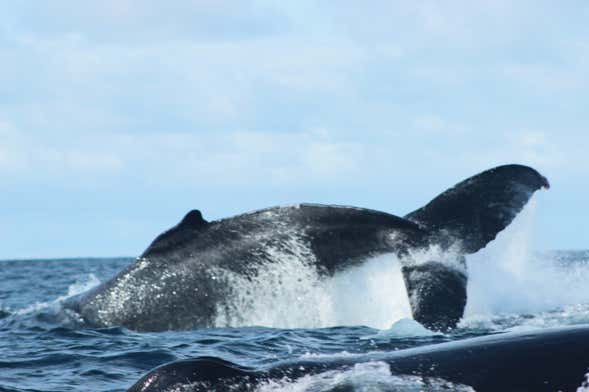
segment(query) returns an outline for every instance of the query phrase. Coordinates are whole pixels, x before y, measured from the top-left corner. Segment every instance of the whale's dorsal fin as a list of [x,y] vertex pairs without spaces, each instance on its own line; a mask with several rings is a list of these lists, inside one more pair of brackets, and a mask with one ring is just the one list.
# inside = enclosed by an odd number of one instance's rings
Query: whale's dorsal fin
[[483,172],[467,179],[442,193],[423,207],[405,216],[405,218],[414,222],[431,232],[431,243],[449,247],[459,239],[463,252],[469,254],[478,251],[495,238],[500,231],[507,227],[527,203],[534,192],[541,188],[549,188],[548,180],[532,168],[522,165],[512,164],[497,167]]
[[195,209],[188,212],[178,224],[170,229],[159,235],[144,252],[141,257],[147,257],[156,253],[160,253],[177,246],[180,243],[194,236],[194,234],[209,224],[203,217],[200,210]]
[[181,228],[185,229],[194,228],[200,228],[208,223],[203,217],[201,211],[197,209],[189,211],[181,221],[175,228]]

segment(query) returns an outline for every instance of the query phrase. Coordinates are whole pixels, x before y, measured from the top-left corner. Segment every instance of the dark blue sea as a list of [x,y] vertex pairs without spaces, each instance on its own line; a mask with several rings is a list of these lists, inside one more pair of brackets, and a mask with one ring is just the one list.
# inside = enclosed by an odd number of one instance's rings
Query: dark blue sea
[[[521,239],[516,235],[469,259],[469,300],[465,316],[457,330],[448,334],[430,332],[411,320],[403,293],[391,285],[397,284],[395,263],[382,258],[336,279],[311,294],[315,299],[294,297],[274,281],[265,294],[261,291],[256,294],[261,300],[260,310],[242,319],[242,323],[261,326],[223,327],[180,332],[140,333],[117,327],[100,329],[89,328],[61,307],[63,301],[108,279],[133,260],[129,258],[97,259],[0,260],[0,391],[124,391],[149,370],[166,362],[203,355],[220,357],[240,364],[257,366],[285,359],[316,357],[353,356],[360,353],[383,352],[426,344],[507,331],[533,329],[589,322],[589,287],[585,282],[589,272],[589,251],[570,251],[538,252],[522,251]],[[342,383],[354,386],[353,390],[366,391],[421,390],[419,385],[408,388],[383,367],[374,364],[315,380],[312,376],[300,380],[278,381],[260,386],[260,391],[319,391],[336,390]]]

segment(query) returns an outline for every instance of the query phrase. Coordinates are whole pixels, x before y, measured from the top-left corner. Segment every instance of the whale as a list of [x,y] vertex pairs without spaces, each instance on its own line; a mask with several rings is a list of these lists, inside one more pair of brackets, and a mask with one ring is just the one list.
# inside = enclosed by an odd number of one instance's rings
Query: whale
[[[537,190],[550,187],[546,178],[533,168],[523,165],[511,164],[496,167],[470,177],[440,194],[424,206],[402,217],[371,209],[335,205],[303,204],[268,208],[214,221],[205,220],[200,210],[192,210],[176,225],[158,236],[140,256],[110,280],[65,304],[67,310],[76,312],[86,325],[97,327],[121,326],[138,331],[185,330],[217,326],[214,321],[232,306],[232,277],[236,276],[251,279],[282,257],[294,258],[316,270],[319,276],[327,278],[361,264],[372,257],[393,253],[401,262],[403,279],[414,319],[430,329],[444,331],[454,328],[462,317],[467,299],[467,273],[465,255],[474,253],[484,247],[509,225]],[[433,256],[422,260],[415,257],[417,253],[433,249]]]
[[[414,383],[409,390],[424,390],[424,386],[435,384],[436,379],[455,384],[438,390],[472,391],[471,387],[478,392],[512,392],[531,391],[538,392],[573,391],[582,386],[587,386],[585,376],[589,369],[589,324],[520,332],[508,332],[388,352],[330,358],[288,360],[260,368],[245,367],[216,357],[200,357],[165,364],[149,372],[129,388],[127,392],[160,392],[177,390],[204,391],[226,390],[239,391],[254,391],[264,382],[286,380],[295,381],[301,377],[337,371],[344,372],[361,364],[382,364],[394,375],[410,376],[409,381]],[[352,386],[338,385],[329,390],[338,391],[356,390]],[[181,389],[187,385],[190,389]]]

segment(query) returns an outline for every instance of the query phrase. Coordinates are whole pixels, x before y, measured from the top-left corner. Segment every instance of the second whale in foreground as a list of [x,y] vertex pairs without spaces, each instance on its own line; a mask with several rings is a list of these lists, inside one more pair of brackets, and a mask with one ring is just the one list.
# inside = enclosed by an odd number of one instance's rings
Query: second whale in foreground
[[[285,379],[293,382],[305,376],[319,375],[318,379],[327,379],[330,371],[340,374],[363,364],[382,364],[391,375],[406,376],[407,383],[402,390],[438,391],[442,390],[463,391],[472,391],[471,386],[478,392],[516,392],[529,391],[540,392],[573,391],[584,383],[584,376],[589,369],[589,325],[574,326],[524,332],[504,333],[383,353],[377,353],[329,359],[324,358],[286,361],[258,369],[245,367],[214,357],[204,357],[169,363],[151,371],[133,385],[127,392],[210,391],[256,391],[265,383],[275,383]],[[329,384],[329,391],[349,391],[357,390],[339,377]],[[436,383],[442,387],[435,389]]]

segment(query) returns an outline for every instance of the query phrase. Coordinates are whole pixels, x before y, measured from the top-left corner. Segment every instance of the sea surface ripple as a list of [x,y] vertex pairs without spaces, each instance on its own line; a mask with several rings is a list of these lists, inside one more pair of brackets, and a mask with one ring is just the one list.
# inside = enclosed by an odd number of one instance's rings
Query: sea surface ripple
[[[86,326],[60,307],[63,301],[106,280],[133,260],[128,258],[104,259],[18,260],[0,260],[0,391],[124,391],[149,370],[166,362],[200,356],[215,356],[247,366],[259,366],[285,359],[349,356],[373,352],[382,352],[512,330],[584,323],[589,323],[589,288],[575,277],[586,276],[589,271],[589,251],[548,252],[532,258],[537,267],[526,275],[529,279],[518,279],[517,272],[507,269],[495,276],[489,274],[489,269],[501,271],[501,263],[485,268],[485,260],[476,261],[482,266],[470,270],[472,280],[493,295],[493,278],[510,285],[511,299],[497,302],[473,288],[471,304],[459,328],[451,334],[431,333],[408,318],[402,318],[384,329],[359,325],[312,328],[287,328],[249,327],[202,329],[177,332],[139,333],[118,327],[94,329]],[[362,385],[376,380],[383,370],[375,365],[357,369],[349,375]],[[321,390],[316,382],[264,385],[261,390],[285,390],[296,391]],[[526,292],[535,290],[537,286],[552,283],[555,275],[567,284],[548,289],[551,299],[535,300]],[[395,381],[390,375],[382,379],[392,385]],[[394,391],[378,385],[371,390]]]

